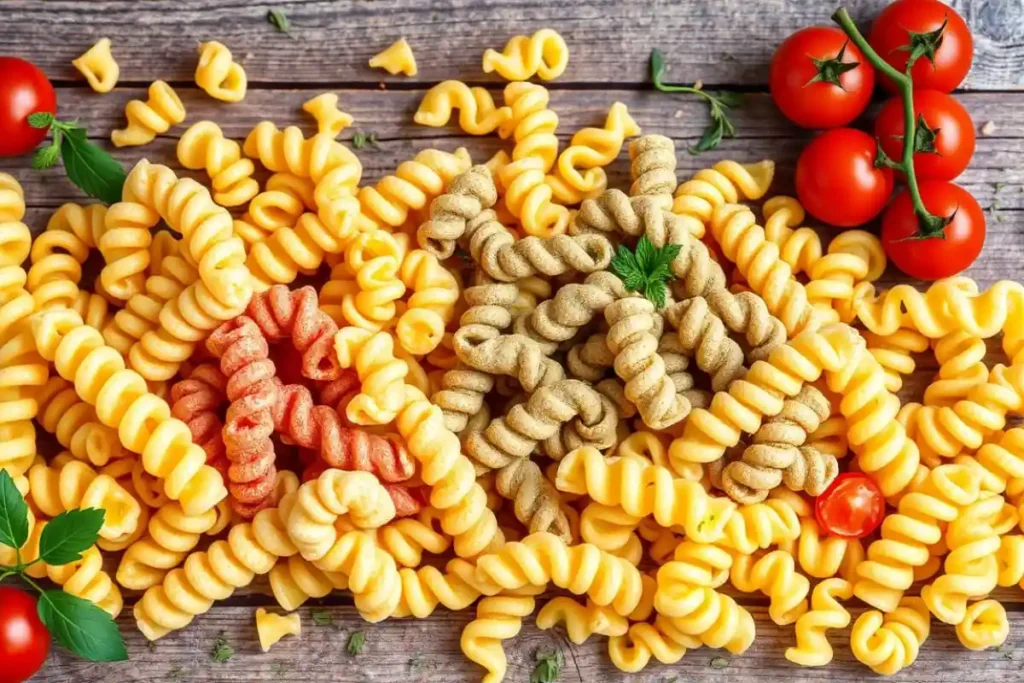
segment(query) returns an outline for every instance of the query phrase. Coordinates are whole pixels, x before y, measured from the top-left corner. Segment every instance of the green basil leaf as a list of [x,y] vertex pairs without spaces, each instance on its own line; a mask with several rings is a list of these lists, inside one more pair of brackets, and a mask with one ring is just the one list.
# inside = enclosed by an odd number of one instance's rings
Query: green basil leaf
[[664,308],[667,302],[667,288],[664,282],[650,282],[645,289],[644,296],[654,304],[657,310]]
[[112,204],[121,200],[123,186],[127,176],[122,165],[107,152],[88,140],[84,129],[76,128],[67,132],[61,144],[61,149],[65,170],[69,179],[87,194],[108,204]]
[[617,250],[610,264],[611,270],[618,276],[625,281],[627,277],[631,277],[632,273],[640,274],[640,270],[634,254],[625,245],[620,245]]
[[658,49],[656,48],[652,50],[650,57],[651,78],[656,87],[660,86],[665,67],[663,53]]
[[717,148],[722,139],[724,130],[724,125],[721,118],[712,121],[705,130],[702,136],[696,145],[687,149],[691,155],[695,155]]
[[638,240],[635,250],[636,261],[640,270],[645,276],[649,278],[655,264],[656,256],[656,250],[648,237],[645,235]]
[[640,291],[644,289],[647,281],[641,273],[637,271],[631,271],[622,279],[625,287],[628,291]]
[[128,660],[128,655],[122,638],[115,623],[108,614],[91,602],[58,590],[46,590],[39,595],[38,614],[43,623],[58,642],[74,654],[93,662],[111,662]]
[[0,543],[11,548],[17,549],[24,545],[28,538],[29,533],[28,520],[28,507],[23,497],[16,487],[10,474],[4,469],[0,468]]
[[58,566],[81,560],[81,553],[88,549],[97,541],[98,533],[104,522],[105,511],[101,509],[89,508],[68,510],[58,515],[47,524],[40,537],[40,557],[47,565]]

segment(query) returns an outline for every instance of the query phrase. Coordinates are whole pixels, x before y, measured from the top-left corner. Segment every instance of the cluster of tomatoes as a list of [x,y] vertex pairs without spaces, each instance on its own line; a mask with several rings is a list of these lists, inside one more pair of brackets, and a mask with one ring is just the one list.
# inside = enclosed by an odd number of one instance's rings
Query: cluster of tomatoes
[[[971,194],[951,181],[965,170],[975,150],[975,127],[966,109],[950,93],[963,81],[972,63],[973,39],[961,15],[937,0],[897,0],[876,16],[866,40],[875,53],[900,73],[909,73],[913,82],[913,107],[916,118],[913,167],[921,199],[928,212],[948,219],[940,234],[924,235],[908,188],[892,196],[895,182],[907,182],[904,174],[885,164],[887,160],[899,161],[904,155],[905,105],[892,80],[876,70],[862,52],[838,27],[810,27],[794,33],[779,46],[771,62],[769,81],[773,101],[787,118],[805,128],[828,129],[808,143],[798,160],[795,180],[798,197],[809,213],[825,223],[844,228],[860,226],[882,214],[881,238],[890,261],[911,277],[930,280],[951,276],[967,268],[981,251],[985,235],[985,220],[981,207]],[[877,81],[888,91],[898,93],[885,102],[874,121],[872,134],[847,126],[865,112]]]

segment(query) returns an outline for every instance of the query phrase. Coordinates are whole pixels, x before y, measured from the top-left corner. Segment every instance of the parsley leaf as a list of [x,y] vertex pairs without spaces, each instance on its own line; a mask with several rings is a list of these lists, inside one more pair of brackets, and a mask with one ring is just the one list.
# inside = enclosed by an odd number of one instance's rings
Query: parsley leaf
[[234,648],[229,645],[224,637],[217,638],[211,651],[211,657],[214,662],[222,663],[231,659],[235,652]]
[[710,664],[711,668],[718,670],[728,668],[729,664],[729,660],[727,658],[718,656],[720,657],[715,657],[710,660]]
[[314,622],[318,626],[331,626],[334,622],[332,613],[325,609],[316,609],[312,611],[311,616]]
[[554,683],[558,678],[564,665],[564,656],[560,650],[557,649],[548,651],[539,651],[534,655],[537,663],[530,676],[530,683]]
[[374,132],[365,133],[362,131],[358,131],[353,134],[352,144],[355,149],[363,149],[368,147],[374,149],[379,149],[377,138],[377,134]]
[[267,21],[275,27],[279,32],[287,34],[290,32],[291,28],[290,22],[282,9],[272,8],[267,12]]
[[670,93],[674,92],[698,95],[706,100],[709,106],[710,122],[697,144],[687,150],[693,155],[716,148],[725,137],[735,137],[736,130],[734,125],[728,117],[727,109],[741,105],[743,99],[741,94],[732,92],[710,92],[703,90],[699,82],[691,86],[666,84],[662,82],[666,68],[663,54],[657,49],[653,49],[650,56],[651,78],[655,88],[659,91]]
[[346,645],[346,651],[351,656],[356,656],[362,653],[365,645],[366,637],[366,633],[363,631],[354,631],[348,638]]
[[667,282],[674,278],[670,265],[680,252],[681,245],[666,245],[658,249],[644,235],[638,242],[634,253],[621,244],[610,264],[612,272],[619,276],[627,290],[641,293],[660,309],[667,304]]

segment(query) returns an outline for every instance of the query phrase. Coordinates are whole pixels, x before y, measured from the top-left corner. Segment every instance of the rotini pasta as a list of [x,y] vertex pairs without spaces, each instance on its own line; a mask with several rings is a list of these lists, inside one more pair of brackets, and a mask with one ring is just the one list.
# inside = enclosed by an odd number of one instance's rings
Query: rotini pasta
[[96,508],[104,511],[104,522],[99,531],[100,538],[117,541],[134,533],[139,523],[140,509],[138,501],[126,491],[110,476],[98,473],[86,464],[79,461],[71,461],[62,466],[35,465],[28,472],[31,500],[43,514],[51,518],[67,510],[73,509]]
[[424,96],[414,117],[415,124],[433,127],[441,127],[446,125],[451,118],[453,110],[459,109],[459,126],[465,132],[472,135],[486,135],[493,132],[511,118],[512,112],[508,106],[497,108],[489,91],[481,87],[470,87],[459,81],[446,80],[431,88]]
[[542,29],[529,36],[522,35],[511,38],[501,52],[489,48],[483,53],[482,68],[485,73],[497,72],[500,76],[511,81],[525,81],[535,75],[545,81],[553,80],[563,74],[568,63],[569,50],[562,36],[552,29]]
[[795,624],[797,645],[786,649],[785,655],[788,660],[803,666],[824,666],[831,662],[833,657],[833,651],[825,632],[830,629],[842,629],[849,625],[851,618],[849,613],[838,601],[851,599],[854,587],[848,581],[838,578],[830,578],[818,584],[813,591],[810,610],[798,618]]
[[851,635],[851,648],[855,657],[878,674],[893,675],[915,662],[921,646],[930,633],[930,613],[921,598],[904,598],[887,614],[872,610],[863,613],[854,624]]
[[159,134],[167,132],[171,127],[184,121],[186,112],[184,106],[175,91],[166,82],[157,80],[149,86],[147,101],[132,100],[126,105],[125,114],[128,124],[124,129],[114,130],[111,134],[111,140],[116,147],[147,145]]
[[484,683],[500,683],[504,678],[507,668],[506,657],[501,643],[516,636],[521,628],[523,618],[532,614],[535,608],[535,600],[528,596],[519,597],[510,595],[483,598],[477,606],[476,619],[467,625],[461,634],[461,648],[466,657],[485,668],[488,672],[483,678]]
[[218,41],[209,41],[198,45],[199,58],[195,73],[195,83],[213,98],[230,103],[240,102],[245,97],[247,86],[247,78],[243,67],[234,60],[229,49]]
[[179,140],[177,146],[177,159],[186,169],[206,171],[211,180],[214,201],[225,207],[239,206],[254,198],[259,192],[259,185],[252,176],[256,167],[250,159],[242,158],[240,145],[236,142],[226,138],[218,125],[211,121],[201,121],[189,127]]

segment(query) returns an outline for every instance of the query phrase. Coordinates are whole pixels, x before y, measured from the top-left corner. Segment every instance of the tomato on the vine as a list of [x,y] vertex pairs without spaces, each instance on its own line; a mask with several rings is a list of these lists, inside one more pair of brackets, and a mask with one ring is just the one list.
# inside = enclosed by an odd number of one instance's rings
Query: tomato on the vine
[[0,157],[10,157],[23,155],[35,148],[46,136],[48,131],[31,127],[28,122],[28,115],[37,112],[56,113],[56,95],[52,85],[41,70],[30,62],[16,57],[0,56]]
[[[976,139],[973,123],[966,109],[953,96],[934,90],[915,90],[913,97],[914,110],[918,120],[915,138],[915,152],[913,160],[916,177],[920,180],[952,180],[965,170],[974,152]],[[900,160],[903,152],[904,121],[902,99],[897,96],[886,102],[876,118],[874,132],[886,154],[894,160]]]
[[861,131],[849,128],[839,128],[825,132],[813,140],[804,148],[797,162],[795,181],[798,199],[809,213],[825,223],[840,227],[855,227],[870,221],[881,212],[892,193],[894,183],[892,169],[876,166],[877,144],[873,137]]
[[926,280],[933,280],[952,276],[967,268],[978,257],[984,243],[986,226],[984,214],[976,199],[963,188],[952,183],[940,181],[924,181],[919,184],[919,190],[925,208],[934,216],[953,217],[943,230],[943,236],[919,238],[919,222],[908,191],[904,190],[896,197],[884,214],[882,221],[881,238],[886,254],[899,269],[911,277]]
[[850,539],[859,539],[871,534],[881,523],[885,514],[885,500],[878,486],[868,475],[858,472],[847,472],[839,475],[833,482],[815,501],[815,514],[820,527],[832,535]]
[[0,668],[0,683],[22,683],[40,669],[48,654],[50,647],[50,635],[38,616],[36,600],[33,596],[11,587],[0,586]]
[[[964,80],[970,68],[973,54],[973,38],[965,21],[954,9],[937,0],[897,0],[880,12],[872,24],[868,42],[883,59],[901,73],[906,71],[908,60],[912,54],[916,57],[911,70],[914,88],[939,90],[943,92],[951,92]],[[895,91],[895,84],[885,74],[880,74],[880,81],[888,90]]]
[[769,76],[770,91],[775,104],[786,117],[798,125],[808,128],[832,128],[848,124],[861,114],[869,102],[875,83],[874,69],[859,50],[839,28],[816,26],[797,31],[780,44],[771,61]]

